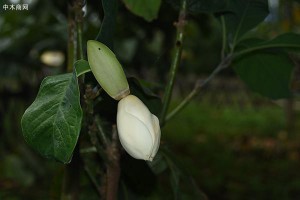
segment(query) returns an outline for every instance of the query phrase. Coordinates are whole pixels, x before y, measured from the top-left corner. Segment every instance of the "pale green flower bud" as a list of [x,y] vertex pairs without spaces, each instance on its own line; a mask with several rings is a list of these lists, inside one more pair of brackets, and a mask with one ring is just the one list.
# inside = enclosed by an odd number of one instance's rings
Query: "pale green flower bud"
[[134,158],[152,161],[158,150],[160,142],[160,137],[161,133],[158,118],[152,114],[142,101],[134,95],[130,95],[126,97],[119,101],[118,105],[117,120],[117,125],[119,137],[121,143],[125,150]]
[[124,72],[121,65],[117,59],[114,53],[105,45],[97,41],[89,40],[87,43],[87,50],[88,60],[91,70],[94,75],[96,79],[104,90],[114,99],[119,100],[126,96],[130,94],[129,86]]

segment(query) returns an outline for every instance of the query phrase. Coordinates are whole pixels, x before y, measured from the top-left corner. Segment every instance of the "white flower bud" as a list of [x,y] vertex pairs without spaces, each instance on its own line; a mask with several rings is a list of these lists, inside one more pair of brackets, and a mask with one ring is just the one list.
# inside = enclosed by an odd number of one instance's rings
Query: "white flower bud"
[[117,120],[117,125],[119,137],[121,143],[125,150],[134,158],[152,161],[158,150],[160,141],[160,137],[161,133],[158,118],[152,114],[142,101],[134,95],[129,95],[119,101],[118,105]]

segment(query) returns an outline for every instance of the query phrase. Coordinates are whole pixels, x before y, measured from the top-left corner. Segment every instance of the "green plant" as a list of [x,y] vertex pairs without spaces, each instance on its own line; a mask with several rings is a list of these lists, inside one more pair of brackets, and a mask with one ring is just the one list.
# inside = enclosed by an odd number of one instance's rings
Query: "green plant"
[[[122,161],[121,150],[118,140],[116,125],[116,102],[106,94],[89,73],[95,64],[91,61],[87,62],[84,57],[84,43],[82,39],[83,12],[82,14],[83,1],[75,0],[70,7],[70,11],[72,18],[70,29],[68,52],[68,69],[69,73],[45,78],[41,85],[36,99],[23,115],[22,126],[24,137],[28,144],[42,155],[66,164],[65,174],[64,187],[62,195],[63,199],[78,199],[79,178],[76,171],[81,168],[79,160],[83,160],[83,167],[101,197],[107,199],[116,199],[118,194],[125,196],[127,192],[122,192],[122,188],[129,191],[126,180],[120,179],[121,162],[134,163],[133,167],[143,169],[143,173],[148,173],[150,167],[150,179],[169,168],[171,183],[175,199],[180,198],[184,194],[179,191],[181,181],[187,181],[192,185],[194,185],[185,171],[179,168],[173,155],[164,145],[152,163],[138,163],[128,160]],[[134,78],[128,79],[131,93],[141,99],[153,114],[160,116],[160,125],[163,126],[180,111],[221,71],[231,66],[244,82],[254,91],[260,94],[274,99],[290,97],[291,95],[289,84],[292,73],[293,65],[287,52],[300,49],[300,35],[293,33],[286,33],[268,41],[255,38],[247,38],[248,33],[266,18],[268,14],[268,0],[216,0],[210,1],[198,0],[177,0],[168,2],[175,8],[179,10],[179,16],[175,26],[177,30],[174,53],[170,72],[162,102],[159,97],[140,84],[138,80]],[[169,107],[177,71],[181,60],[184,44],[185,28],[188,15],[196,15],[200,13],[212,13],[219,19],[222,30],[222,46],[220,56],[220,62],[206,79],[196,81],[194,88],[181,103],[169,112]],[[117,0],[102,0],[105,16],[96,40],[105,44],[109,49],[113,50],[113,34],[115,26],[117,13]],[[159,0],[146,1],[142,3],[138,0],[124,0],[125,4],[129,10],[148,21],[155,19],[162,1]],[[105,78],[98,74],[97,78],[104,90],[117,83],[108,79],[101,83]],[[194,196],[206,197],[194,187]],[[86,156],[82,152],[92,152],[97,158]],[[92,169],[96,164],[97,170]]]

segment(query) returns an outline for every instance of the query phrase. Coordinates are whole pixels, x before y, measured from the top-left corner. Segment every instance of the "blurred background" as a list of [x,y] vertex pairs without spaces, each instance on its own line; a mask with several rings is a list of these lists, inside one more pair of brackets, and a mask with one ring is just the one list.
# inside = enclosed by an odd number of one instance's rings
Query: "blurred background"
[[[294,99],[274,102],[249,91],[231,69],[226,69],[179,114],[162,129],[162,142],[175,152],[178,160],[195,180],[200,189],[211,199],[300,199],[300,140],[299,131],[300,126],[299,103]],[[33,101],[37,93],[40,83],[45,76],[63,73],[66,69],[68,21],[67,8],[67,1],[57,0],[48,1],[28,0],[0,0],[0,199],[58,199],[63,165],[40,157],[25,144],[20,126],[20,119],[25,110]],[[173,23],[179,14],[163,1],[157,20],[150,23],[130,13],[120,2],[114,44],[114,49],[128,76],[138,77],[154,91],[160,91],[164,88],[171,59],[176,31]],[[188,17],[182,61],[178,73],[173,97],[172,106],[177,105],[192,89],[196,79],[207,77],[220,60],[221,38],[221,28],[219,22],[212,15],[201,14]],[[300,32],[300,3],[292,0],[270,0],[270,14],[263,24],[250,33],[257,37],[270,38],[287,31]],[[84,20],[84,40],[94,39],[98,32],[103,14],[100,1],[86,1]],[[170,189],[164,189],[164,184],[159,184],[160,188],[143,199],[161,199],[162,193],[170,193]],[[16,11],[3,9],[3,4],[28,4],[28,10]],[[91,200],[93,191],[86,183],[86,194]],[[295,73],[299,65],[300,59],[294,54]],[[292,85],[298,86],[299,80],[296,74]],[[164,194],[165,199],[172,199],[170,194]]]

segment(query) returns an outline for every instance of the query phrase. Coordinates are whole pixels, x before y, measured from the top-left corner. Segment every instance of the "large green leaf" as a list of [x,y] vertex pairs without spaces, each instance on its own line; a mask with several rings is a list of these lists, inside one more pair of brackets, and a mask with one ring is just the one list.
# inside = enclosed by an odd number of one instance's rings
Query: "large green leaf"
[[81,128],[82,112],[80,104],[80,96],[76,73],[69,73],[67,74],[53,76],[45,78],[41,84],[38,94],[35,100],[25,112],[22,118],[21,122],[24,138],[29,145],[43,156],[48,158],[52,158],[66,164],[71,161],[72,154],[77,142]]
[[123,1],[128,9],[133,13],[138,16],[143,17],[145,20],[150,21],[151,21],[157,17],[159,9],[161,4],[161,0],[145,0],[147,1],[139,0],[123,0]]
[[241,57],[233,63],[234,69],[240,77],[248,86],[251,89],[255,92],[273,99],[285,98],[290,96],[290,92],[289,87],[293,66],[292,62],[286,54],[282,53],[271,54],[271,53],[258,52],[258,53],[249,54],[245,56]]
[[[187,4],[186,7],[187,12],[194,14],[203,13],[213,13],[225,11],[227,7],[227,4],[229,0],[208,0],[210,1],[204,0],[187,0],[186,3]],[[175,9],[179,10],[181,6],[182,2],[182,0],[167,0],[167,2],[171,4]]]
[[246,32],[252,29],[265,19],[269,12],[268,7],[268,0],[230,0],[229,3],[228,8],[229,12],[224,13],[224,17],[229,41],[235,44],[237,40],[241,38]]
[[237,50],[236,55],[243,55],[243,54],[259,50],[266,49],[278,48],[288,50],[288,51],[293,50],[299,50],[300,48],[300,34],[292,33],[286,33],[281,35],[280,35],[273,39],[268,41],[265,41],[257,39],[248,39],[244,41],[242,41],[239,45],[238,52]]

